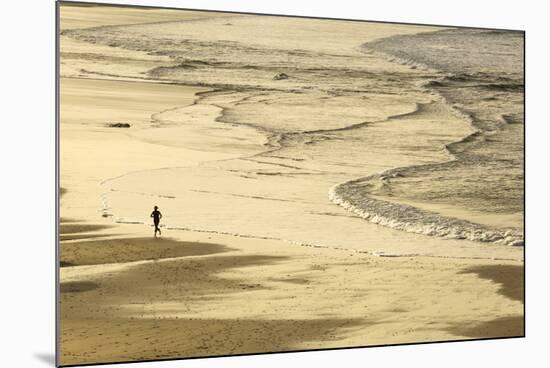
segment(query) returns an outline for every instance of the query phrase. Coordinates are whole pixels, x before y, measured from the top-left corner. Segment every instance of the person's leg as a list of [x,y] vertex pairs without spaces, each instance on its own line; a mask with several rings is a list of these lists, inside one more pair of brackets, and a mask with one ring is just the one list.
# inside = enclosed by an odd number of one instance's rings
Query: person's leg
[[155,222],[154,225],[155,223],[155,237],[158,230],[159,234],[161,234],[161,232],[159,226],[159,222]]

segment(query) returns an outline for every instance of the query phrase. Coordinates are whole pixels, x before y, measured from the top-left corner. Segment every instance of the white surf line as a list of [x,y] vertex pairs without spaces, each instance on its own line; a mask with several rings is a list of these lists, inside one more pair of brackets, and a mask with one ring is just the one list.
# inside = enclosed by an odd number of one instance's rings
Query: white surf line
[[281,241],[293,245],[315,248],[328,249],[351,252],[352,253],[365,254],[377,257],[419,257],[434,258],[457,259],[469,259],[511,261],[523,262],[523,258],[503,258],[487,256],[453,256],[433,255],[417,253],[404,253],[362,250],[318,244],[308,243],[292,240],[274,237],[227,232],[203,229],[197,229],[181,227],[173,227],[167,226],[166,230],[174,230],[194,232],[205,233],[210,233],[218,235],[222,235],[246,238]]
[[169,230],[175,230],[208,233],[222,235],[267,240],[281,241],[292,245],[296,245],[304,247],[327,249],[350,252],[352,253],[365,254],[377,257],[420,257],[433,258],[456,259],[469,259],[511,261],[523,262],[523,258],[504,258],[485,256],[453,256],[433,255],[429,255],[418,253],[395,253],[380,251],[372,251],[356,249],[341,247],[308,243],[280,238],[264,236],[217,231],[177,227],[165,227]]
[[[442,215],[436,212],[421,209],[405,204],[372,198],[368,193],[362,195],[358,205],[357,194],[346,194],[346,187],[356,182],[373,180],[401,169],[391,169],[381,174],[377,174],[363,178],[347,181],[329,188],[328,196],[329,200],[364,219],[372,223],[407,232],[452,239],[466,239],[477,242],[502,244],[513,246],[523,246],[523,236],[512,229],[498,229],[454,217]],[[436,220],[423,220],[433,216]],[[447,222],[442,225],[440,221]],[[403,217],[404,213],[409,217]],[[351,196],[351,199],[345,198]]]

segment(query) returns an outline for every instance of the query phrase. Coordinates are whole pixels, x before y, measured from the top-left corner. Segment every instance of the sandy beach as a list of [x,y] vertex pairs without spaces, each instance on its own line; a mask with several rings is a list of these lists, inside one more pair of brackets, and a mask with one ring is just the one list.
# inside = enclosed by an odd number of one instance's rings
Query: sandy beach
[[[61,260],[61,344],[63,364],[94,362],[160,359],[183,357],[357,346],[523,335],[523,269],[520,262],[420,257],[375,257],[361,253],[293,246],[282,242],[189,232],[171,232],[170,238],[152,239],[147,228],[140,235],[131,224],[101,230],[85,228],[94,237],[63,242]],[[102,264],[107,258],[117,263]]]
[[[512,246],[504,241],[510,236],[517,245],[524,215],[516,206],[488,201],[469,206],[462,197],[451,203],[439,198],[426,199],[418,183],[398,182],[393,192],[390,186],[362,186],[372,191],[371,199],[422,209],[460,229],[451,234],[428,233],[410,218],[406,228],[397,220],[388,224],[350,210],[329,197],[330,188],[402,167],[437,165],[440,181],[445,182],[448,162],[462,157],[445,147],[476,133],[478,128],[449,105],[447,92],[429,92],[419,83],[442,77],[429,67],[413,67],[361,47],[365,43],[394,36],[436,32],[438,28],[267,17],[258,22],[255,17],[212,13],[61,5],[60,52],[60,363],[64,365],[161,359],[515,336],[523,336],[523,246]],[[162,210],[162,237],[154,238],[150,214],[155,204]],[[270,31],[269,37],[250,40],[244,36],[260,26]],[[477,182],[463,163],[461,190]],[[287,27],[307,41],[289,40],[280,30]],[[249,59],[236,66],[244,46]],[[283,70],[289,77],[287,81],[272,78]],[[220,26],[229,29],[218,43]],[[320,68],[317,59],[329,64],[326,70]],[[497,234],[488,241],[478,234]],[[128,122],[128,129],[111,125]],[[516,134],[518,124],[505,131]],[[495,134],[492,141],[509,139]],[[342,72],[343,64],[355,69]],[[475,236],[462,235],[471,228]]]

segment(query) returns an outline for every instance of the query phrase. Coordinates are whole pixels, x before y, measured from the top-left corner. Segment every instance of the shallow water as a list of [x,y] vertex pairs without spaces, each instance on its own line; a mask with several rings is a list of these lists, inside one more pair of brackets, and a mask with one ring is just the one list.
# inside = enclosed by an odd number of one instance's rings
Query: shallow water
[[[523,64],[523,34],[518,32],[461,29],[442,31],[411,36],[396,36],[366,44],[366,48],[383,52],[398,58],[393,60],[410,65],[426,65],[446,73],[444,77],[428,83],[427,88],[437,91],[455,111],[471,123],[476,132],[446,147],[454,160],[443,164],[414,166],[392,170],[384,174],[350,183],[339,191],[355,192],[355,198],[351,202],[375,215],[384,214],[387,218],[383,221],[392,221],[413,231],[437,234],[453,232],[455,237],[466,237],[475,240],[522,244],[523,234],[524,189],[523,162],[523,99],[524,95]],[[387,207],[376,210],[368,209],[375,203],[358,205],[367,193],[376,195],[388,201],[426,203],[446,206],[451,215],[450,207],[477,213],[478,216],[465,216],[474,223],[451,224],[455,220],[450,217],[441,217],[435,230],[433,224],[436,219],[428,220],[425,211],[417,211],[407,206],[398,206],[391,210]],[[481,214],[493,219],[491,229],[477,223]],[[377,201],[377,206],[384,207],[383,202]]]

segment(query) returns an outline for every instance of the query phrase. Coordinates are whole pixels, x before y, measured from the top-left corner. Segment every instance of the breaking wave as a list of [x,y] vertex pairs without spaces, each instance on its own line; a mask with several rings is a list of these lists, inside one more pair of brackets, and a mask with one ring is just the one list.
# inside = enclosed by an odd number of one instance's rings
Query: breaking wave
[[372,185],[372,181],[377,179],[383,181],[383,175],[391,175],[393,169],[381,175],[377,175],[351,181],[333,186],[329,191],[329,200],[353,212],[363,218],[373,223],[404,231],[421,234],[456,239],[466,239],[474,241],[497,243],[516,246],[522,246],[524,242],[522,232],[513,229],[507,230],[492,229],[479,224],[455,218],[443,216],[411,206],[371,198],[362,191],[356,191],[357,187]]

